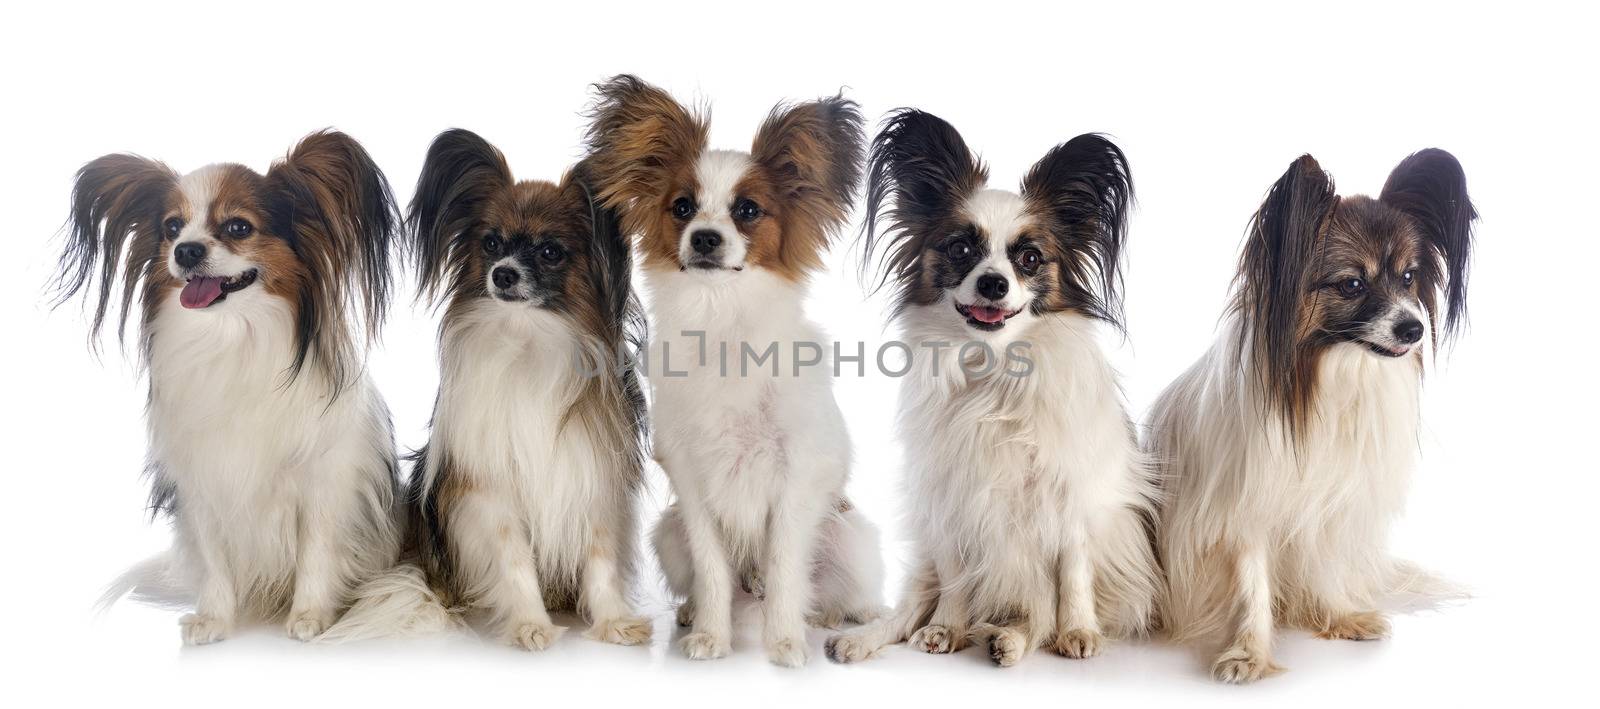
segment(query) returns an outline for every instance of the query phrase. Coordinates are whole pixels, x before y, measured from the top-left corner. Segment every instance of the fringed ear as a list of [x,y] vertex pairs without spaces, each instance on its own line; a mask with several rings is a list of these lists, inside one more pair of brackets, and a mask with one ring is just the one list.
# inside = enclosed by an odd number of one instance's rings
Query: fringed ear
[[[1434,258],[1425,260],[1421,267],[1423,288],[1419,289],[1430,316],[1435,319],[1435,341],[1449,341],[1466,317],[1466,292],[1472,244],[1472,226],[1478,215],[1469,199],[1463,168],[1454,156],[1441,149],[1425,149],[1406,158],[1390,174],[1381,193],[1380,200],[1408,215],[1420,231],[1434,254]],[[1435,302],[1438,290],[1445,292],[1445,307],[1441,325]]]
[[[988,169],[970,149],[952,125],[936,116],[914,109],[900,109],[892,113],[872,142],[868,164],[863,268],[870,268],[875,255],[883,271],[876,286],[880,288],[892,275],[902,286],[898,299],[903,302],[912,280],[920,268],[926,239],[933,237],[938,226],[950,219],[960,203],[987,183]],[[886,221],[880,232],[880,218]]]
[[513,183],[513,176],[502,153],[474,132],[453,128],[438,135],[430,146],[408,213],[406,249],[417,272],[420,298],[433,301],[448,274],[451,283],[459,283],[463,277],[474,245],[467,243],[473,226],[479,222],[486,202]]
[[632,223],[634,211],[629,208],[647,200],[662,198],[671,187],[674,169],[691,163],[706,148],[707,126],[704,118],[686,109],[664,91],[631,75],[619,75],[595,86],[596,99],[588,114],[591,121],[587,135],[589,171],[595,176],[600,202],[629,216],[628,232],[640,231],[641,224]]
[[1292,435],[1301,429],[1308,414],[1314,380],[1314,362],[1308,349],[1298,346],[1306,339],[1302,314],[1315,292],[1310,283],[1321,248],[1323,227],[1337,203],[1333,180],[1310,155],[1303,155],[1273,185],[1249,229],[1237,279],[1234,307],[1242,319],[1240,353],[1250,360],[1240,365],[1259,374],[1268,407],[1283,414]]
[[567,181],[581,191],[591,229],[590,252],[593,267],[588,278],[603,307],[602,314],[614,347],[623,341],[635,346],[643,341],[643,313],[631,287],[631,257],[630,242],[622,228],[620,216],[617,211],[604,205],[593,185],[594,180],[589,163],[583,162],[574,168]]
[[1070,307],[1121,328],[1121,263],[1127,229],[1127,213],[1134,193],[1127,158],[1117,146],[1102,136],[1086,133],[1052,149],[1029,170],[1022,183],[1022,194],[1034,214],[1043,215],[1066,258],[1061,286]]
[[117,318],[119,342],[124,338],[126,322],[137,290],[153,268],[161,268],[161,220],[177,188],[178,175],[163,164],[133,155],[113,154],[96,159],[79,169],[74,186],[66,246],[60,260],[60,273],[54,284],[57,306],[83,292],[85,301],[95,303],[90,335],[91,346],[96,346],[121,266],[122,274],[122,295]]
[[287,238],[309,273],[300,290],[297,356],[290,375],[299,374],[313,348],[329,374],[335,390],[342,388],[351,350],[351,311],[358,313],[367,342],[375,341],[385,316],[391,281],[389,254],[399,220],[398,211],[387,180],[361,145],[343,133],[329,130],[308,135],[288,155],[269,170],[265,180],[274,200],[272,210],[276,231]]
[[855,103],[839,95],[792,106],[780,104],[772,109],[755,137],[751,153],[753,161],[763,169],[782,200],[780,211],[785,224],[779,259],[791,270],[801,273],[820,265],[821,257],[833,231],[847,219],[860,178],[865,138],[862,118]]

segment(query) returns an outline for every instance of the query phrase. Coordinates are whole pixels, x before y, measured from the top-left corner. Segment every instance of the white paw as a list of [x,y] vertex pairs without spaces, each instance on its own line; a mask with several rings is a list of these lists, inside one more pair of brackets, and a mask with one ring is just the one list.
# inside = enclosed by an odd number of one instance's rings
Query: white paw
[[626,646],[632,646],[647,642],[652,634],[652,626],[646,619],[628,617],[598,621],[592,625],[585,635],[591,639]]
[[1217,680],[1227,683],[1238,684],[1249,683],[1281,672],[1282,668],[1274,664],[1267,654],[1252,652],[1236,645],[1223,652],[1213,664],[1212,673]]
[[1058,632],[1054,645],[1054,650],[1063,656],[1074,659],[1084,659],[1093,657],[1099,654],[1104,637],[1097,631],[1086,629],[1075,629]]
[[183,642],[187,645],[202,645],[214,643],[226,639],[231,631],[230,624],[210,616],[195,614],[187,614],[180,619],[180,626]]
[[1370,611],[1346,615],[1333,620],[1329,625],[1316,633],[1316,637],[1323,639],[1337,639],[1361,641],[1382,639],[1390,634],[1389,622],[1379,613]]
[[565,632],[566,628],[548,623],[534,621],[515,625],[510,637],[511,644],[526,650],[535,651],[541,651],[547,649]]
[[824,651],[829,660],[842,664],[852,663],[871,658],[876,654],[876,649],[869,647],[862,638],[852,635],[834,635],[825,640]]
[[315,611],[304,611],[291,614],[285,626],[287,634],[292,638],[302,641],[311,641],[324,632],[331,624],[331,613],[323,613]]
[[767,641],[766,647],[769,660],[774,664],[785,667],[801,667],[806,663],[808,655],[805,645],[804,635],[794,638],[783,638]]
[[702,632],[693,632],[681,638],[680,647],[688,658],[696,660],[703,660],[718,659],[726,656],[731,651],[729,639]]
[[945,626],[933,624],[925,626],[915,631],[910,637],[908,642],[912,647],[927,653],[936,654],[943,654],[957,652],[965,646],[965,633],[959,633]]
[[997,628],[989,641],[989,652],[991,660],[999,667],[1012,667],[1025,655],[1027,650],[1025,638],[1022,633],[1010,628]]

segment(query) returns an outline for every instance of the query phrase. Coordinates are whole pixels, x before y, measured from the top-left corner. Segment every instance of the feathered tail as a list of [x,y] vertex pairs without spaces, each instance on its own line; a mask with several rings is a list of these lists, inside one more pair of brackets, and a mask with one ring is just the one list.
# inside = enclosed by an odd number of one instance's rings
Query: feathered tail
[[96,613],[104,613],[125,596],[135,601],[163,608],[178,610],[193,607],[196,595],[180,577],[176,570],[172,554],[169,550],[150,557],[129,568],[109,584],[95,605]]
[[376,638],[414,636],[439,633],[455,628],[466,628],[460,609],[449,608],[428,582],[425,571],[415,562],[404,562],[358,587],[352,606],[333,626],[316,638],[315,642],[332,644]]

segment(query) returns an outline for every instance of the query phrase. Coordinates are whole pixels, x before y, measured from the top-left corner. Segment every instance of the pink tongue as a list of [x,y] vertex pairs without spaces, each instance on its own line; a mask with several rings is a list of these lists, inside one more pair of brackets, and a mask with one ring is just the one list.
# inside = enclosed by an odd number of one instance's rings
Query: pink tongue
[[991,324],[999,322],[1003,320],[1006,312],[1000,308],[992,308],[986,307],[974,306],[969,309],[969,313],[972,318],[981,322]]
[[193,309],[204,308],[212,304],[222,293],[222,286],[224,279],[220,277],[194,277],[187,282],[180,294],[180,302],[183,307]]

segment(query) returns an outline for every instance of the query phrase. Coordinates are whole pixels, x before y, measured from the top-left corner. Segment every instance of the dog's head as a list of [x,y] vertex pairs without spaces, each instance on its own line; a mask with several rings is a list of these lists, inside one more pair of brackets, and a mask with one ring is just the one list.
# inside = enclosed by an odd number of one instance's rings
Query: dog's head
[[863,138],[860,116],[854,103],[839,96],[774,108],[757,133],[750,153],[707,149],[707,120],[679,104],[668,93],[626,74],[599,85],[589,133],[590,159],[604,202],[623,212],[628,231],[640,235],[644,261],[647,268],[697,273],[716,280],[731,278],[748,268],[765,269],[796,282],[818,266],[832,235],[846,219],[859,178]]
[[455,129],[440,134],[430,147],[408,216],[408,246],[418,271],[422,296],[435,299],[443,289],[453,310],[481,299],[492,299],[509,308],[534,308],[565,316],[609,343],[618,332],[629,306],[629,253],[614,213],[596,203],[582,164],[566,174],[559,183],[514,180],[503,156],[494,146],[470,131]]
[[1332,347],[1357,347],[1374,357],[1418,365],[1423,341],[1436,343],[1449,337],[1463,319],[1472,222],[1477,216],[1467,194],[1464,174],[1458,161],[1444,150],[1428,149],[1406,158],[1391,174],[1378,198],[1336,195],[1333,180],[1310,155],[1300,157],[1273,186],[1250,227],[1237,280],[1234,307],[1243,320],[1241,351],[1251,357],[1272,398],[1297,424],[1304,417],[1311,398],[1316,361]]
[[147,325],[169,301],[182,307],[171,316],[191,318],[249,315],[251,301],[272,298],[286,302],[296,323],[294,373],[313,360],[339,382],[352,349],[350,334],[358,313],[369,338],[375,336],[387,305],[390,276],[388,264],[389,242],[398,220],[388,183],[361,145],[342,133],[328,131],[310,135],[263,175],[237,164],[215,164],[181,176],[160,163],[127,154],[106,155],[80,169],[74,189],[70,233],[59,280],[63,302],[80,292],[96,303],[91,338],[103,324],[121,267],[123,286],[118,329],[122,335],[135,292],[139,292]]
[[868,254],[880,253],[884,279],[897,282],[897,313],[914,307],[935,310],[930,316],[956,323],[981,336],[1005,330],[1014,338],[1037,316],[1069,310],[1115,324],[1120,323],[1120,262],[1132,185],[1125,155],[1113,144],[1099,135],[1081,135],[1052,149],[1024,176],[1020,194],[987,187],[988,170],[949,123],[926,112],[907,109],[892,114],[873,142],[869,163],[866,243]]

